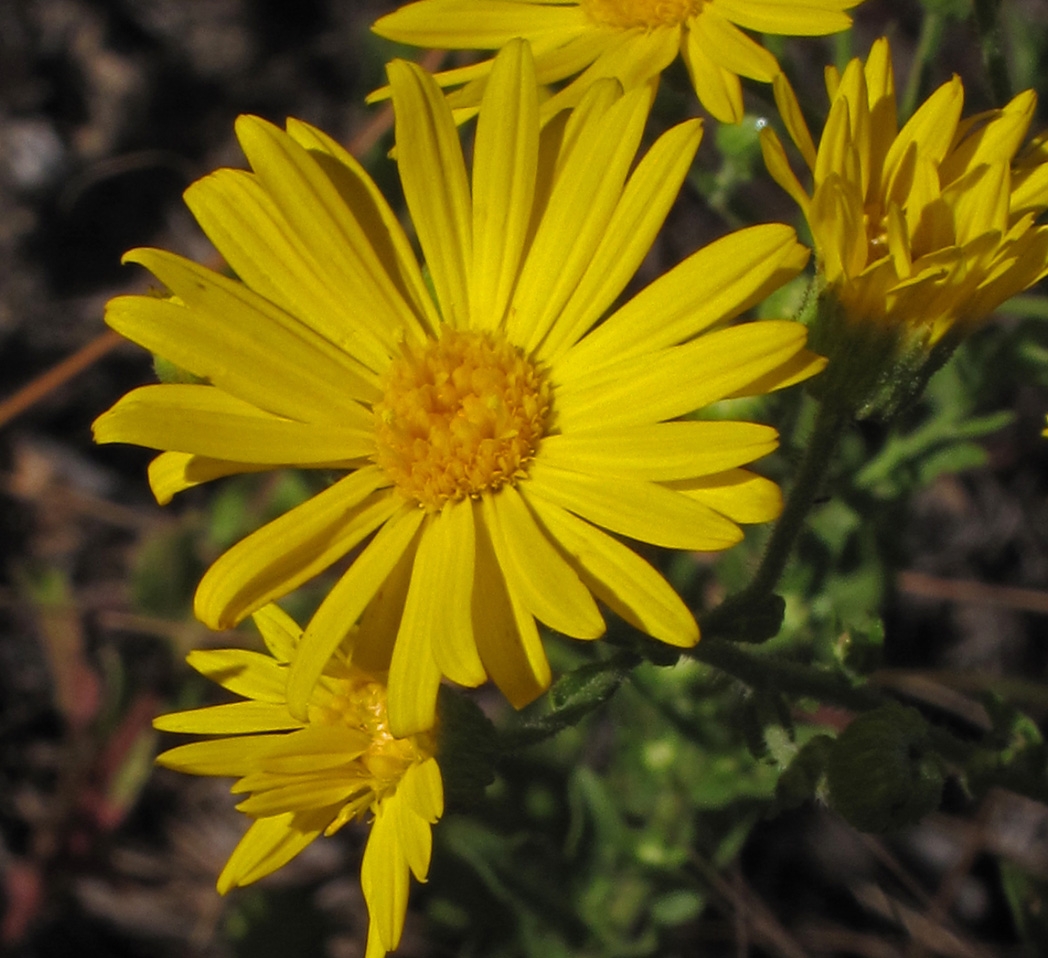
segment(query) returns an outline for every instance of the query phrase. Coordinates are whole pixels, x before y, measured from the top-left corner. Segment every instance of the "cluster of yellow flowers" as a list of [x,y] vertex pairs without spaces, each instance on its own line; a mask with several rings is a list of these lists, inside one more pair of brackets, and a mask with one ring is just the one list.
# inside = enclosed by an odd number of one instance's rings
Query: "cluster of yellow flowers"
[[[813,174],[810,195],[770,128],[762,136],[769,172],[801,206],[815,241],[820,286],[829,304],[813,345],[830,358],[829,380],[859,415],[878,400],[898,364],[928,365],[937,346],[1048,273],[1048,138],[1037,139],[1016,159],[1034,105],[1023,93],[1003,109],[961,120],[962,84],[955,77],[899,130],[886,41],[876,43],[866,63],[827,73],[830,116],[817,148],[777,60],[740,28],[786,36],[840,31],[858,0],[419,0],[377,21],[382,35],[412,44],[497,50],[494,58],[432,77],[411,62],[394,61],[376,98],[392,97],[395,157],[424,269],[407,233],[365,170],[335,140],[297,119],[282,128],[243,116],[236,124],[251,171],[222,169],[192,184],[185,201],[237,279],[153,248],[125,256],[157,277],[164,296],[121,296],[107,305],[107,323],[191,375],[193,382],[144,385],[119,401],[94,424],[98,442],[128,442],[159,450],[148,475],[157,500],[228,474],[292,467],[328,470],[342,478],[226,551],[201,580],[195,612],[215,630],[253,617],[270,654],[233,650],[192,653],[189,664],[246,700],[159,718],[157,728],[221,737],[172,749],[160,763],[194,774],[233,776],[252,824],[219,879],[220,890],[249,883],[285,864],[318,835],[369,816],[372,826],[361,875],[371,919],[367,956],[395,949],[402,932],[410,873],[425,880],[432,850],[430,828],[443,811],[436,704],[441,680],[473,688],[491,679],[517,708],[534,700],[552,681],[537,623],[577,639],[595,639],[605,631],[599,602],[653,638],[684,649],[700,638],[694,615],[655,568],[616,536],[677,550],[722,551],[741,539],[740,525],[773,520],[782,508],[779,488],[746,467],[777,446],[773,428],[686,418],[707,403],[791,386],[820,372],[827,360],[806,348],[808,329],[795,321],[730,322],[804,269],[810,253],[785,224],[753,225],[703,247],[629,300],[615,305],[650,249],[698,150],[701,120],[683,121],[662,134],[637,158],[659,74],[681,52],[701,104],[720,122],[738,122],[744,113],[739,75],[771,84],[789,135]],[[272,604],[341,560],[344,570],[303,630]],[[471,167],[466,163],[456,123],[476,115]]]

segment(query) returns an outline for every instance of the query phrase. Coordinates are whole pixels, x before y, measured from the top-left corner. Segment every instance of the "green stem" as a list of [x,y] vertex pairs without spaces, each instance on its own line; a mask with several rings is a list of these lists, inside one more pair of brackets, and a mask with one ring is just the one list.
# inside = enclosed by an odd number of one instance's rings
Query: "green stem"
[[578,723],[583,717],[608,701],[643,659],[631,651],[622,650],[605,661],[587,664],[561,676],[548,692],[549,711],[543,716],[528,720],[500,735],[500,746],[505,751],[510,752],[535,745]]
[[974,15],[981,42],[983,57],[989,80],[992,96],[997,106],[1002,108],[1011,98],[1011,88],[1004,49],[1004,39],[999,17],[1000,0],[974,0]]
[[786,565],[796,539],[813,504],[820,492],[834,452],[848,420],[848,415],[828,402],[820,405],[812,435],[787,502],[767,544],[761,563],[749,584],[740,592],[730,597],[702,618],[701,623],[706,631],[715,633],[729,631],[732,621],[741,615],[749,613],[762,604],[773,591]]
[[885,695],[869,687],[857,687],[838,675],[822,671],[798,662],[782,659],[726,639],[706,638],[688,652],[689,656],[712,666],[755,689],[769,688],[788,695],[818,699],[822,703],[835,705],[854,711],[865,711],[884,704],[889,700]]

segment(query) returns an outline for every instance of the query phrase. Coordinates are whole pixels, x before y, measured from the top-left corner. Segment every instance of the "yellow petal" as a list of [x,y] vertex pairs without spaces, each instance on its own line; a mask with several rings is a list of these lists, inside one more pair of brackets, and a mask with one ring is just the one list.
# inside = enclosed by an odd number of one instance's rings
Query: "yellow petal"
[[712,325],[740,314],[797,274],[807,262],[808,252],[797,240],[793,228],[780,224],[767,224],[739,230],[700,249],[648,286],[555,362],[552,372],[555,380],[566,383],[576,375],[591,374],[602,367],[688,340]]
[[388,672],[410,582],[418,542],[407,547],[374,595],[361,615],[356,632],[351,634],[349,642],[345,643],[340,651],[357,666],[371,673]]
[[405,196],[433,282],[444,321],[460,328],[467,328],[469,317],[469,274],[472,258],[472,214],[468,180],[455,124],[439,88],[428,74],[415,64],[395,59],[386,66],[393,92],[397,162]]
[[303,723],[293,717],[285,705],[268,702],[244,701],[161,715],[154,719],[153,727],[161,731],[222,735],[287,730],[302,727]]
[[153,459],[148,466],[148,482],[159,505],[167,505],[176,493],[203,483],[234,474],[267,471],[273,466],[263,464],[234,462],[223,459],[213,459],[180,452],[165,452]]
[[791,386],[808,379],[822,371],[827,366],[827,359],[806,349],[802,349],[782,363],[730,393],[726,398],[736,398],[761,395]]
[[539,461],[532,465],[529,487],[531,494],[556,504],[610,531],[667,548],[707,551],[723,550],[739,542],[743,535],[736,525],[704,506],[657,483],[617,478],[614,482],[557,468]]
[[370,936],[377,933],[383,948],[387,951],[395,949],[401,938],[407,905],[409,886],[409,868],[401,843],[394,815],[389,814],[383,803],[379,807],[368,838],[361,865],[361,885],[370,917],[369,944],[370,951]]
[[522,493],[551,536],[571,559],[586,586],[621,617],[654,638],[682,647],[690,647],[698,640],[699,632],[694,617],[670,585],[653,567],[631,550],[592,525],[553,503],[532,495],[525,484]]
[[[407,806],[413,813],[427,822],[434,823],[442,816],[444,809],[444,795],[442,778],[437,760],[431,757],[423,762],[409,767],[404,776],[398,790]],[[421,881],[425,880],[426,874],[415,875]]]
[[766,168],[772,177],[790,196],[798,205],[807,219],[809,211],[810,199],[791,168],[784,149],[776,133],[767,126],[759,132],[762,154]]
[[439,318],[431,295],[424,281],[414,250],[397,216],[363,166],[334,139],[319,129],[294,118],[287,118],[287,133],[310,152],[360,222],[375,252],[383,262],[386,272],[397,285],[404,299],[414,307],[414,313],[400,313],[407,334],[435,334],[439,324]]
[[592,639],[604,634],[605,624],[593,598],[576,573],[556,551],[513,486],[507,485],[497,492],[484,494],[481,501],[484,518],[510,596],[517,598],[529,612],[555,630],[576,638]]
[[213,629],[230,628],[267,603],[291,591],[335,562],[395,513],[400,503],[388,490],[388,477],[377,467],[369,466],[358,470],[246,537],[222,555],[208,570],[197,589],[194,604],[196,616]]
[[286,702],[285,690],[287,673],[285,668],[276,662],[271,656],[244,649],[225,649],[203,650],[197,649],[189,652],[186,659],[188,664],[201,674],[235,694],[258,701],[282,704]]
[[[415,572],[427,570],[419,566],[417,553],[416,561],[393,651],[388,680],[388,711],[391,733],[396,737],[404,737],[433,727],[436,715],[436,701],[442,673],[433,655],[432,631],[432,616],[437,605],[436,615],[447,611],[439,607],[440,597],[434,596],[427,589],[428,583]],[[424,528],[418,552],[422,552],[427,530]],[[443,632],[447,625],[442,624],[436,627]]]
[[527,351],[534,350],[556,321],[593,257],[617,205],[644,128],[650,106],[650,91],[642,89],[627,93],[614,104],[593,128],[580,135],[578,144],[558,174],[553,191],[523,265],[505,328],[507,336]]
[[481,658],[487,673],[515,708],[521,708],[531,702],[549,686],[551,674],[534,619],[518,600],[509,594],[479,504],[474,507],[477,541],[476,581],[472,601],[474,632]]
[[539,138],[538,96],[530,47],[516,40],[501,51],[494,64],[477,124],[473,168],[473,254],[470,289],[472,297],[470,311],[474,329],[498,329],[515,285],[531,216],[537,170]]
[[951,183],[981,164],[997,164],[1010,165],[1025,137],[1036,108],[1037,98],[1033,90],[1027,90],[1014,97],[1003,109],[990,113],[988,122],[981,118],[970,118],[959,125],[957,132],[959,140],[940,166],[940,174],[943,185]]
[[[616,79],[627,92],[643,87],[655,85],[660,73],[676,59],[680,47],[681,27],[662,27],[646,31],[599,31],[598,36],[603,42],[599,55],[580,75],[543,103],[540,112],[542,123],[546,122],[558,112],[578,104],[592,84],[608,77]],[[542,63],[537,59],[538,71],[542,73]],[[579,53],[586,52],[587,47],[582,47]]]
[[342,805],[360,786],[359,781],[334,779],[328,774],[319,779],[269,788],[252,794],[236,806],[238,810],[252,817],[265,817],[309,809]]
[[475,535],[472,505],[468,502],[449,503],[433,519],[420,544],[419,554],[416,558],[416,569],[423,563],[428,586],[425,582],[418,588],[429,591],[434,604],[430,618],[431,645],[435,661],[443,674],[458,684],[475,688],[488,679],[479,657],[473,633],[470,605],[474,581],[475,557]]
[[[405,329],[418,331],[417,320],[375,249],[373,239],[365,231],[355,210],[345,201],[356,196],[340,192],[315,157],[283,131],[258,117],[240,116],[235,126],[239,142],[270,199],[315,264],[331,295],[354,304],[359,315],[346,319],[346,305],[328,317],[320,329],[339,343],[381,342],[383,349],[369,351],[376,364],[371,367],[380,371]],[[364,208],[365,217],[371,210],[369,201]],[[367,195],[367,189],[355,191]]]
[[984,233],[995,231],[1003,235],[1007,230],[1009,217],[1010,183],[1010,171],[1005,163],[982,165],[974,168],[943,191],[943,202],[953,213],[957,245],[966,245]]
[[923,160],[937,165],[942,162],[953,140],[963,106],[964,91],[960,78],[955,75],[952,80],[943,84],[922,104],[900,131],[891,147],[885,160],[883,181],[887,192],[892,189],[892,183],[905,156],[912,147]]
[[874,197],[882,195],[882,177],[885,159],[898,131],[897,110],[890,50],[887,40],[882,37],[873,43],[865,65],[865,75],[870,113],[870,183],[868,196]]
[[718,120],[725,123],[740,123],[744,114],[741,89],[738,77],[714,62],[704,49],[702,37],[695,31],[688,29],[685,34],[682,52],[693,86],[702,105]]
[[[330,248],[335,239],[324,240],[319,230],[302,232],[302,222],[289,222],[260,178],[242,170],[220,169],[189,186],[183,197],[202,228],[239,278],[254,291],[302,321],[338,348],[349,351],[372,372],[383,370],[393,347],[396,312],[375,308],[379,301],[364,286],[372,282],[354,278],[342,265],[348,254],[336,255]],[[302,187],[310,206],[325,210],[322,201]],[[351,305],[361,299],[373,304],[366,313]],[[372,315],[372,323],[362,322],[362,315]],[[277,179],[272,188],[285,189]]]
[[330,591],[305,629],[293,662],[287,685],[288,704],[294,714],[305,716],[310,694],[334,652],[346,638],[358,618],[412,543],[424,516],[422,509],[401,503],[396,497],[390,496],[392,512],[374,537]]
[[782,497],[780,489],[774,482],[743,469],[733,469],[719,475],[668,483],[670,487],[704,504],[735,522],[744,523],[763,523],[777,518],[782,509]]
[[[283,736],[270,736],[270,746],[255,764],[261,772],[273,776],[311,775],[315,777],[350,764],[373,744],[370,734],[359,728],[350,728],[343,725],[311,725]],[[238,783],[237,792],[253,791],[253,786],[244,787],[244,783]],[[342,774],[352,774],[347,767]]]
[[565,5],[521,3],[517,0],[422,0],[404,6],[378,19],[371,28],[374,32],[389,39],[418,46],[452,49],[497,49],[520,37],[531,39],[550,33],[567,32],[586,22],[582,11],[577,4]]
[[715,6],[722,16],[744,28],[763,33],[800,36],[819,36],[838,32],[848,29],[852,22],[850,17],[840,11],[857,5],[860,0],[844,0],[832,3],[786,3],[773,0],[715,0]]
[[593,475],[658,480],[684,479],[719,472],[754,460],[774,450],[778,444],[776,431],[768,426],[742,422],[714,421],[683,421],[577,432],[546,437],[542,443],[540,455],[542,461],[562,468]]
[[254,613],[252,619],[259,631],[269,652],[279,663],[290,663],[301,636],[301,630],[295,621],[276,604],[268,604]]
[[352,416],[353,399],[373,400],[378,397],[377,380],[358,363],[300,321],[239,283],[180,257],[158,250],[137,249],[125,254],[124,261],[142,264],[181,299],[181,303],[147,296],[122,296],[107,303],[106,322],[119,333],[219,388],[272,413],[296,420],[339,422],[344,412]]
[[711,60],[727,72],[770,83],[780,71],[778,63],[772,54],[744,34],[720,14],[717,3],[702,5],[698,16],[689,19],[688,28],[695,36],[697,42],[703,45]]
[[272,465],[317,463],[369,457],[375,446],[370,414],[358,405],[356,414],[350,412],[344,424],[296,422],[267,413],[210,385],[161,384],[142,387],[125,395],[93,424],[94,438],[97,443],[122,442],[213,458]]
[[833,173],[817,187],[813,195],[809,215],[810,224],[826,280],[831,283],[859,275],[867,264],[868,246],[866,238],[863,200],[857,184]]
[[690,342],[603,366],[589,376],[580,374],[557,388],[555,398],[558,426],[561,432],[644,424],[675,418],[736,392],[785,363],[802,349],[808,333],[802,325],[790,322],[767,320],[705,334]]
[[432,831],[429,823],[416,814],[406,798],[405,791],[407,776],[404,777],[395,793],[382,803],[387,806],[387,814],[394,814],[404,856],[413,875],[420,881],[424,881],[428,872],[432,850]]
[[816,149],[796,96],[784,73],[779,73],[773,80],[773,91],[775,101],[788,133],[804,159],[810,170],[814,172],[817,160]]
[[270,734],[255,735],[240,735],[212,740],[192,742],[166,751],[157,756],[156,763],[162,767],[188,774],[228,777],[239,777],[251,771],[258,756],[271,747],[274,736]]
[[217,886],[220,893],[225,894],[234,887],[250,884],[277,870],[291,860],[318,836],[334,814],[334,810],[311,810],[307,812],[289,813],[255,821],[238,844],[218,879]]
[[553,361],[558,353],[575,343],[601,316],[620,294],[650,251],[655,238],[679,191],[702,137],[702,121],[696,120],[680,124],[661,136],[646,154],[628,181],[601,240],[576,288],[536,355],[540,360]]

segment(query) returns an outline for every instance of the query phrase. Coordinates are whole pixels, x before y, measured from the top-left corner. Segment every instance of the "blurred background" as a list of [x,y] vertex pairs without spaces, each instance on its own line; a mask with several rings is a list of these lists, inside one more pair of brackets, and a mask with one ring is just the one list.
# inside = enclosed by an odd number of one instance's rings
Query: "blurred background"
[[[149,724],[156,713],[217,699],[182,661],[194,645],[253,644],[251,633],[215,636],[191,620],[189,599],[202,571],[227,545],[311,492],[310,476],[244,477],[187,493],[167,509],[156,507],[145,481],[147,450],[91,445],[90,422],[128,389],[153,379],[151,357],[107,333],[101,319],[107,298],[149,288],[143,272],[119,266],[125,249],[154,244],[221,267],[179,198],[188,183],[218,166],[243,164],[231,130],[238,113],[304,118],[350,146],[397,205],[388,111],[363,105],[391,55],[423,56],[372,37],[367,25],[397,4],[369,0],[0,0],[0,954],[62,958],[75,953],[125,957],[362,956],[367,921],[358,882],[361,829],[317,843],[274,877],[221,899],[213,882],[246,825],[223,783],[152,769],[161,741]],[[710,670],[644,668],[602,714],[505,765],[483,806],[440,823],[430,884],[415,887],[401,955],[957,956],[1048,955],[1048,816],[1043,804],[997,789],[976,800],[949,782],[942,810],[918,826],[884,839],[860,835],[815,801],[786,809],[775,795],[779,755],[767,736],[755,743],[747,728],[767,723],[766,701]],[[1019,708],[1018,733],[1036,741],[1048,708],[1048,441],[1040,438],[1048,403],[1048,298],[1043,285],[1012,303],[943,370],[899,437],[865,426],[841,452],[849,493],[815,510],[803,568],[783,583],[790,607],[784,641],[831,657],[845,640],[876,659],[876,680],[963,733],[985,728],[991,701]],[[817,124],[825,114],[821,66],[865,54],[875,36],[890,35],[902,99],[912,104],[957,71],[966,83],[966,115],[994,103],[966,0],[868,2],[859,7],[851,36],[773,43]],[[775,116],[767,87],[747,86],[748,122],[722,131],[710,120],[696,167],[636,283],[643,284],[706,242],[748,222],[797,219],[791,203],[762,171],[755,120]],[[1034,85],[1042,95],[1034,132],[1048,127],[1048,15],[1043,0],[1004,3],[1001,26],[1013,92]],[[704,560],[686,557],[666,569],[697,600],[713,602],[744,577],[761,539],[756,532],[713,572]],[[699,112],[680,68],[666,75],[652,126]],[[553,664],[565,669],[597,653],[551,638]],[[792,718],[818,728],[840,728],[848,717],[825,710]],[[777,398],[754,412],[774,423],[793,400]],[[768,474],[789,477],[790,449],[767,463]],[[317,597],[307,590],[287,606],[304,617]],[[780,315],[800,293],[794,287],[774,304]]]

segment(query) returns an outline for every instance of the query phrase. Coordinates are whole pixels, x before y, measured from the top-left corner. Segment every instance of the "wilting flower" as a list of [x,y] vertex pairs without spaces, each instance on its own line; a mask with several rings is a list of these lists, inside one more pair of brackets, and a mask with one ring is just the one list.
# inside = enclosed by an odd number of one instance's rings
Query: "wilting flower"
[[1041,135],[1017,156],[1037,104],[1033,91],[1022,92],[1003,108],[961,119],[964,91],[957,76],[934,92],[900,131],[897,125],[894,85],[888,41],[875,42],[865,65],[853,59],[841,77],[831,66],[826,72],[831,109],[817,150],[787,80],[775,79],[775,96],[787,130],[813,174],[813,192],[807,193],[789,166],[782,145],[770,128],[761,132],[766,165],[774,178],[799,204],[812,231],[820,275],[838,315],[813,334],[813,346],[831,354],[830,368],[820,382],[825,392],[839,385],[850,391],[859,412],[898,405],[923,382],[962,337],[1006,299],[1032,285],[1048,273],[1048,227],[1037,225],[1037,218],[1048,206],[1048,137]]
[[499,54],[478,119],[471,188],[452,115],[433,80],[412,63],[391,63],[399,172],[435,293],[434,301],[396,218],[360,166],[328,137],[295,120],[285,133],[256,118],[241,118],[236,129],[255,173],[223,169],[188,188],[187,203],[241,280],[231,280],[169,253],[138,249],[127,257],[148,267],[170,291],[169,297],[119,297],[106,309],[109,325],[210,384],[153,385],[131,392],[95,423],[96,438],[170,450],[153,462],[149,478],[159,499],[216,476],[288,465],[342,470],[343,478],[229,549],[206,573],[195,598],[197,616],[222,629],[305,582],[367,540],[308,625],[288,685],[292,711],[302,716],[312,683],[360,615],[387,623],[350,646],[352,660],[366,669],[390,669],[390,724],[399,736],[429,727],[441,676],[470,687],[492,678],[516,706],[530,702],[551,680],[535,619],[569,636],[590,639],[605,631],[594,597],[652,636],[680,647],[695,644],[699,633],[691,612],[650,564],[600,528],[662,547],[711,552],[740,540],[739,523],[768,521],[781,509],[777,486],[740,467],[776,447],[775,430],[751,423],[682,421],[677,418],[725,396],[766,392],[810,376],[823,362],[805,350],[806,330],[797,322],[765,321],[705,332],[757,302],[805,266],[807,252],[786,225],[759,226],[728,236],[681,263],[592,329],[636,272],[680,187],[702,132],[695,120],[664,133],[630,174],[651,101],[647,88],[624,94],[612,79],[597,85],[569,119],[540,131],[536,84],[527,44],[516,42]]
[[[579,103],[586,89],[600,77],[615,77],[628,89],[653,79],[681,54],[701,104],[719,121],[737,123],[744,117],[740,76],[769,83],[781,70],[774,56],[738,28],[779,35],[825,36],[848,28],[852,20],[843,11],[858,5],[861,0],[807,0],[801,4],[775,0],[419,0],[379,19],[372,28],[382,36],[408,44],[446,49],[496,50],[517,36],[531,41],[540,83],[551,83],[576,77],[544,105],[543,118]],[[476,112],[493,62],[487,61],[436,75],[440,86],[464,86],[448,98],[461,120]]]
[[370,830],[361,866],[361,882],[370,918],[366,958],[378,958],[398,945],[405,920],[410,871],[421,882],[428,874],[432,844],[431,827],[443,812],[443,786],[432,732],[396,739],[388,728],[385,676],[364,672],[338,651],[329,661],[310,695],[305,718],[298,719],[288,709],[285,690],[289,665],[302,633],[287,614],[271,604],[253,615],[270,654],[238,649],[191,652],[188,661],[199,672],[242,697],[243,701],[163,715],[153,723],[162,731],[222,736],[177,747],[160,754],[158,764],[186,773],[237,778],[231,791],[247,796],[237,807],[254,821],[240,841],[218,879],[219,892],[251,883],[282,867],[321,834],[331,835],[351,821],[370,820]]

